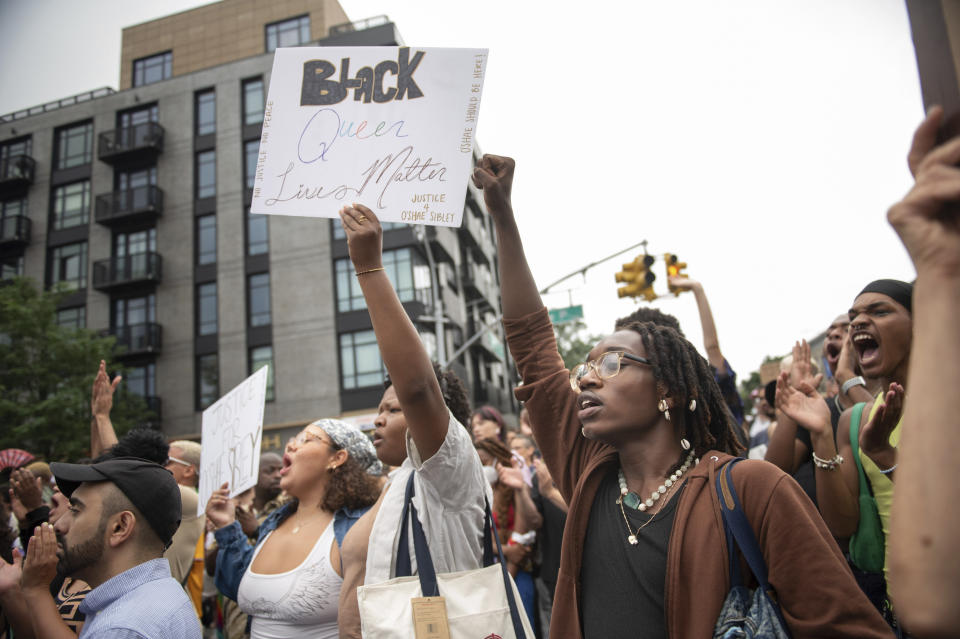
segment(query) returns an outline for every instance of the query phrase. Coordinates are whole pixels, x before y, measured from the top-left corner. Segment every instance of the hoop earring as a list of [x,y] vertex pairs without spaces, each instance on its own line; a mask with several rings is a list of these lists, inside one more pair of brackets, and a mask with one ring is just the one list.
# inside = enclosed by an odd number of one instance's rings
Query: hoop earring
[[670,416],[669,407],[665,399],[666,398],[660,398],[658,405],[658,409],[663,413],[666,420],[670,422]]

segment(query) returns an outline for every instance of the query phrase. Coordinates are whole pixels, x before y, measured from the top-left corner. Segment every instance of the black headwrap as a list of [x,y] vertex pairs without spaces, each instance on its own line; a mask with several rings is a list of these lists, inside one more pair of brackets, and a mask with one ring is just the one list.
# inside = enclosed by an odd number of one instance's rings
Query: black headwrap
[[865,287],[857,296],[867,293],[877,293],[885,295],[902,305],[907,311],[912,313],[912,303],[911,303],[913,287],[911,283],[890,279],[880,279],[872,282]]

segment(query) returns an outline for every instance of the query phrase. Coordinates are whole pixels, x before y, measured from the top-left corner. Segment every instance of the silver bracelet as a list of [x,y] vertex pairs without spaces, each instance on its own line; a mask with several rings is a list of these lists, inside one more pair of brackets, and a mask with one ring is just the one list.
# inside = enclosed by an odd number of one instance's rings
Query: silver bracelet
[[888,469],[885,470],[878,467],[879,472],[884,475],[887,475],[895,471],[897,467],[897,466],[896,462],[893,466]]
[[842,384],[841,389],[841,394],[846,395],[852,387],[859,385],[866,386],[865,379],[861,376],[857,376],[848,380]]
[[821,469],[829,471],[835,470],[839,465],[843,463],[844,459],[839,453],[834,458],[827,460],[821,458],[816,455],[816,453],[812,453],[812,456],[815,466]]

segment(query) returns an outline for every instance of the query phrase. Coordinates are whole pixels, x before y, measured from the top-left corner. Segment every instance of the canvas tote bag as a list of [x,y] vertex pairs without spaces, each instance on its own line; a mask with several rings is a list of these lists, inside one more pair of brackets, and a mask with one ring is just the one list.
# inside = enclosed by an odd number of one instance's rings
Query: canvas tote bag
[[[451,573],[436,574],[424,532],[413,503],[415,473],[411,473],[407,484],[401,532],[396,559],[396,578],[378,584],[360,586],[357,591],[361,621],[362,638],[367,639],[412,639],[415,635],[412,600],[425,596],[440,596],[444,598],[451,639],[470,639],[493,636],[505,639],[532,639],[534,635],[527,618],[518,605],[520,598],[513,580],[507,569],[498,535],[487,502],[483,546],[483,568]],[[411,531],[419,575],[412,576],[407,529]],[[495,564],[492,549],[495,539],[499,564]]]

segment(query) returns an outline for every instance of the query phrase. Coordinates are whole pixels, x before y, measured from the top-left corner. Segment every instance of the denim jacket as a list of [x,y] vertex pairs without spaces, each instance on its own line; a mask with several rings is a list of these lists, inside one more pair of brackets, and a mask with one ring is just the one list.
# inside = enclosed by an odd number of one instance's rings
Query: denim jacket
[[[215,531],[215,537],[219,547],[216,565],[215,585],[222,594],[236,601],[238,596],[238,589],[244,574],[251,561],[256,548],[264,539],[268,533],[274,530],[288,517],[293,513],[292,504],[286,504],[269,515],[259,527],[256,545],[251,546],[238,521]],[[352,509],[342,508],[334,514],[334,533],[338,546],[342,544],[343,539],[350,528],[369,508]]]

